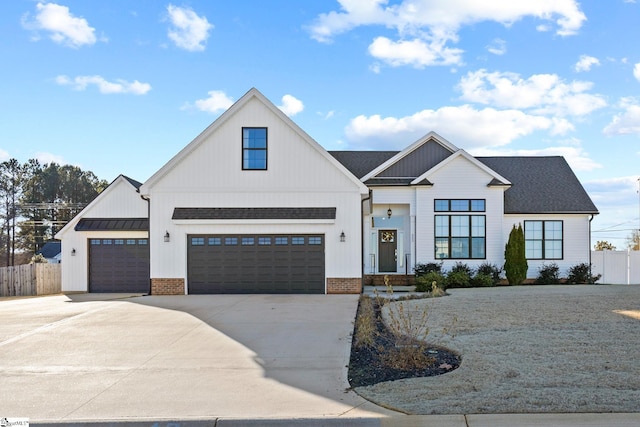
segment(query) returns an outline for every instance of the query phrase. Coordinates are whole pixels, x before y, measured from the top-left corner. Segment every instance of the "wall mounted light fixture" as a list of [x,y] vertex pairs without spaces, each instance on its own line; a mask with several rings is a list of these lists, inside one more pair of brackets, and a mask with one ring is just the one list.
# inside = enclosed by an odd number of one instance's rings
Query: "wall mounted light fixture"
[[392,214],[392,211],[390,207],[389,208],[387,211],[387,214],[388,218],[391,218]]
[[340,242],[345,242],[346,238],[346,236],[343,230],[340,235]]
[[74,248],[72,248],[71,252],[71,256],[75,256],[76,254],[76,249]]
[[164,237],[164,242],[170,242],[170,235],[168,231],[166,231]]

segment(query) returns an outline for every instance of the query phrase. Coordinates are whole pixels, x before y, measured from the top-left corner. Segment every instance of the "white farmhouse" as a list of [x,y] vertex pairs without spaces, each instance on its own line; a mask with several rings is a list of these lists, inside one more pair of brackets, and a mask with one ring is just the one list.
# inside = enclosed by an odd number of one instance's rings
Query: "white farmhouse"
[[121,176],[57,234],[63,245],[63,291],[140,292],[155,294],[238,293],[361,293],[363,280],[382,275],[408,277],[417,263],[443,262],[445,269],[460,261],[472,267],[485,263],[504,265],[504,248],[513,224],[521,224],[525,231],[529,276],[533,278],[542,264],[554,262],[564,271],[577,263],[590,262],[590,222],[598,211],[563,157],[474,157],[433,132],[401,151],[326,151],[257,90],[253,88],[143,184]]

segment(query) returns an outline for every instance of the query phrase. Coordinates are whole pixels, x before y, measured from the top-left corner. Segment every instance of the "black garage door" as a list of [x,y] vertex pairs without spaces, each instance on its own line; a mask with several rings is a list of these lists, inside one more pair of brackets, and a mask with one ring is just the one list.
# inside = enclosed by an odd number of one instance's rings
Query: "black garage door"
[[221,293],[324,293],[325,285],[324,236],[320,235],[188,235],[188,286],[190,294]]
[[150,284],[149,251],[148,239],[129,239],[115,238],[113,239],[89,239],[89,292],[129,292],[144,293],[149,292]]

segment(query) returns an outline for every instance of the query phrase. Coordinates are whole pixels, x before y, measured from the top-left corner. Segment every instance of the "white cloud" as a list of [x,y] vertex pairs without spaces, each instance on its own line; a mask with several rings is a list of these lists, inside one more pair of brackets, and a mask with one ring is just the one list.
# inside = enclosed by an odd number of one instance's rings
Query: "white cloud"
[[563,116],[583,116],[606,106],[606,101],[601,95],[585,93],[593,87],[591,82],[577,81],[567,83],[563,81],[556,74],[541,74],[533,75],[526,79],[515,73],[488,72],[482,69],[474,72],[470,72],[460,80],[458,88],[462,93],[462,100],[483,104],[489,104],[504,108],[531,109],[534,114],[551,114]]
[[578,62],[575,65],[575,71],[578,72],[590,71],[591,67],[595,65],[600,65],[600,61],[596,58],[591,56],[585,55],[581,55]]
[[98,75],[88,76],[77,76],[72,79],[64,75],[58,75],[55,80],[57,84],[64,86],[72,86],[73,90],[83,91],[90,85],[95,85],[101,94],[126,94],[143,95],[151,90],[151,85],[147,83],[142,83],[137,80],[130,82],[120,79],[110,82]]
[[49,38],[55,42],[69,47],[76,48],[86,45],[91,45],[96,43],[95,29],[89,25],[87,20],[83,18],[74,16],[70,11],[68,7],[52,3],[42,3],[38,2],[36,6],[37,11],[32,21],[27,14],[23,16],[22,23],[26,29],[37,31],[41,30],[49,33]]
[[416,38],[412,40],[401,40],[396,42],[384,37],[377,37],[371,44],[368,49],[370,54],[374,57],[381,60],[394,67],[401,66],[410,65],[416,68],[422,68],[433,65],[444,65],[461,64],[463,50],[444,47],[444,40],[433,39],[427,40]]
[[631,134],[640,135],[640,105],[634,98],[624,98],[620,101],[619,108],[623,110],[621,113],[615,115],[612,120],[603,130],[603,134],[608,136],[621,135],[629,135]]
[[[563,36],[576,34],[586,19],[576,0],[541,0],[533,2],[506,0],[495,0],[488,2],[482,2],[475,0],[451,0],[445,1],[423,0],[403,0],[396,4],[389,5],[389,0],[338,0],[341,10],[320,14],[309,28],[310,36],[320,42],[331,42],[335,36],[361,26],[383,26],[397,31],[397,40],[394,41],[386,37],[377,37],[369,48],[369,53],[393,66],[406,65],[414,66],[460,64],[462,51],[446,46],[458,41],[458,32],[461,27],[487,21],[496,22],[508,26],[526,17],[533,17],[544,21],[548,29],[555,24],[556,34]],[[426,60],[421,57],[426,53],[431,58]],[[401,49],[400,54],[393,49]],[[502,50],[498,47],[494,53]]]
[[361,115],[352,119],[345,130],[345,134],[351,143],[361,148],[404,148],[408,141],[413,141],[433,130],[454,141],[460,141],[463,147],[505,146],[516,139],[530,134],[536,131],[546,131],[553,135],[561,135],[574,128],[572,124],[561,118],[552,118],[536,115],[530,115],[518,110],[497,110],[492,108],[476,109],[469,105],[443,107],[435,110],[424,110],[407,117],[382,117],[378,115],[367,116]]
[[194,104],[196,108],[202,111],[211,113],[216,114],[226,110],[235,102],[222,91],[213,90],[208,92],[209,97],[204,99],[196,100]]
[[2,149],[0,149],[0,161],[6,161],[10,159],[10,154],[6,151]]
[[168,37],[175,43],[177,47],[190,51],[203,51],[205,48],[205,43],[209,36],[209,30],[214,27],[204,16],[200,17],[190,8],[186,7],[180,7],[169,4],[167,7],[168,16],[172,26],[168,31]]
[[59,165],[65,165],[69,163],[65,160],[62,156],[46,152],[36,152],[34,156],[41,164],[55,163]]
[[491,53],[495,55],[501,55],[505,54],[507,50],[506,45],[506,41],[502,39],[498,38],[497,38],[493,40],[491,44],[487,46],[487,50]]
[[291,95],[287,94],[282,97],[282,105],[277,107],[284,112],[287,116],[291,117],[303,111],[304,107],[303,102]]
[[634,77],[639,81],[640,81],[640,63],[636,63],[634,66],[633,73]]

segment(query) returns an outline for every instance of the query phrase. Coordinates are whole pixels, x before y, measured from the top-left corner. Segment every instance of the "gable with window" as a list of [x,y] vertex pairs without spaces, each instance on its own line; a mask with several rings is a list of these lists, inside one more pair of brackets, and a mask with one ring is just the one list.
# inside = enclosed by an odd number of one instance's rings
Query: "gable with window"
[[[476,212],[485,212],[485,199],[438,199],[434,201],[434,212],[450,212],[455,214],[435,214],[435,259],[486,259],[486,216],[482,214],[472,214]],[[459,213],[468,212],[470,214],[458,214]]]
[[267,170],[267,128],[262,128],[244,127],[242,130],[242,170]]

